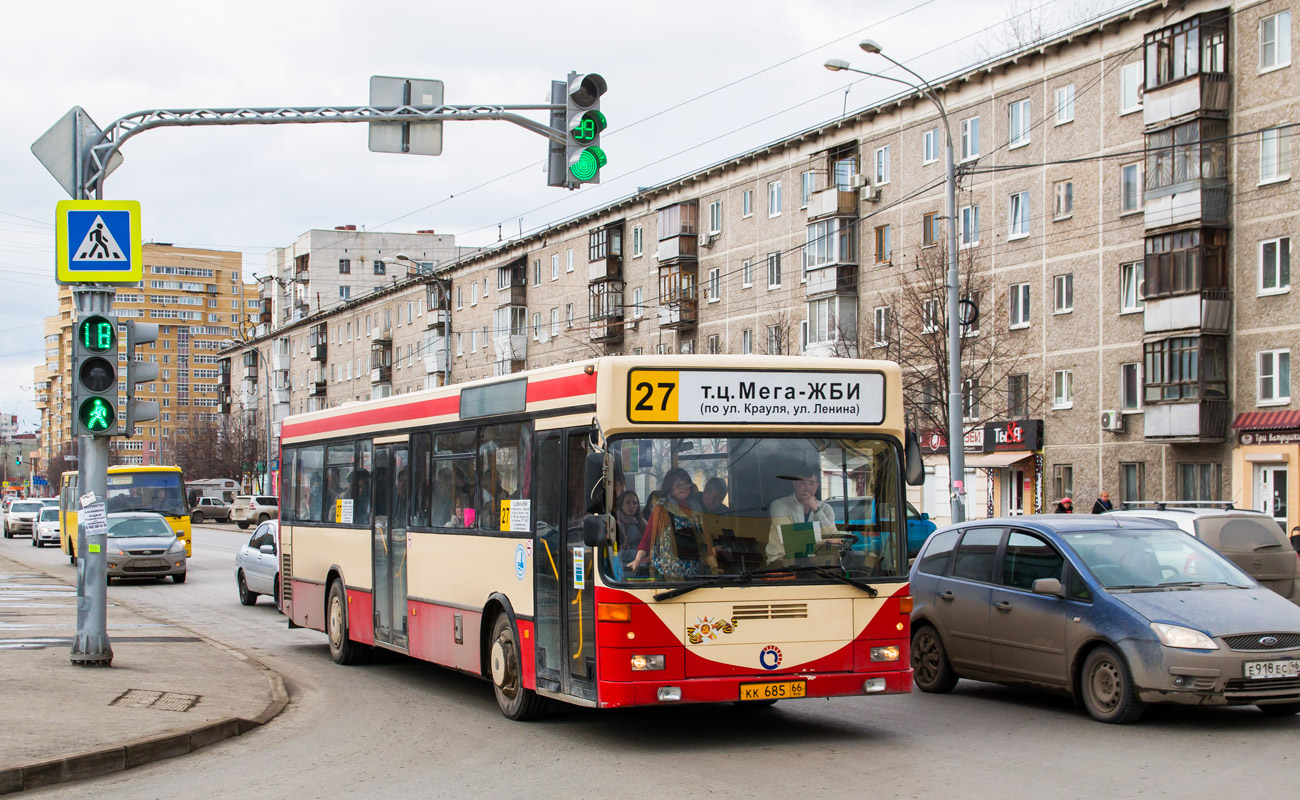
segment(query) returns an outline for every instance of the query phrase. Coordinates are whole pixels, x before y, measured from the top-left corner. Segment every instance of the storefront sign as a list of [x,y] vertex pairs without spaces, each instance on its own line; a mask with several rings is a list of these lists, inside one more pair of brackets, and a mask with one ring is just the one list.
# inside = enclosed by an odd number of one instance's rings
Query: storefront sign
[[1300,444],[1300,430],[1284,430],[1280,431],[1239,431],[1238,436],[1239,445],[1287,445]]
[[[964,438],[964,451],[975,453],[1009,451],[1035,451],[1041,449],[1043,440],[1043,420],[1014,420],[988,423],[984,427],[968,430]],[[920,436],[921,451],[931,454],[947,452],[947,439],[940,431],[929,431]]]

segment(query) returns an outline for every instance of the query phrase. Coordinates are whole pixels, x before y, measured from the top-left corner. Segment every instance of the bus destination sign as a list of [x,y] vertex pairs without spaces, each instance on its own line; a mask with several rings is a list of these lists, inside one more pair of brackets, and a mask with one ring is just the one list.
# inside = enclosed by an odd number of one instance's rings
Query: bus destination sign
[[628,420],[635,423],[878,425],[884,422],[884,374],[874,372],[836,373],[794,371],[760,372],[737,370],[690,370],[634,369],[629,372]]

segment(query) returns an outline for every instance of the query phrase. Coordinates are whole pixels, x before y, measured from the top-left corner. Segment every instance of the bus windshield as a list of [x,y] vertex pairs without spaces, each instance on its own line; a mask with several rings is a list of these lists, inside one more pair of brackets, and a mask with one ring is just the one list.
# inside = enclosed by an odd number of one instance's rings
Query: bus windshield
[[905,523],[901,508],[897,445],[882,439],[768,437],[716,437],[704,436],[622,438],[610,444],[616,470],[612,501],[617,522],[616,546],[608,549],[603,565],[609,580],[632,585],[673,584],[764,570],[763,580],[827,580],[814,569],[779,572],[780,567],[821,567],[857,579],[900,576],[904,571]]
[[132,472],[109,474],[107,478],[107,512],[142,511],[153,512],[172,517],[183,517],[188,515],[179,472]]

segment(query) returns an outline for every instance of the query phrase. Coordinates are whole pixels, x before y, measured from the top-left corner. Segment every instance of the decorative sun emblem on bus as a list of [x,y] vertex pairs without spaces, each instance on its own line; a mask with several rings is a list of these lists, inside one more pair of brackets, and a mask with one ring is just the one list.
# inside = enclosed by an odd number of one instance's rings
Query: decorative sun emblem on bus
[[730,620],[720,619],[713,619],[708,616],[697,618],[696,624],[687,627],[688,641],[693,644],[700,644],[706,638],[712,641],[716,639],[719,633],[728,634],[733,633],[738,624],[738,620],[734,618]]

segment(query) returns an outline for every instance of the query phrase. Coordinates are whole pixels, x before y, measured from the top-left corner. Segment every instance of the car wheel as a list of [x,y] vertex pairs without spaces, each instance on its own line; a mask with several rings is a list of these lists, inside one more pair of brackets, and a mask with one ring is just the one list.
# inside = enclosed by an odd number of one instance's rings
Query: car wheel
[[326,630],[332,659],[337,663],[343,665],[351,665],[361,663],[370,655],[371,648],[350,640],[348,634],[346,594],[341,580],[335,580],[330,586],[326,607]]
[[40,546],[38,544],[37,537],[35,533],[32,534],[31,545],[34,547]]
[[76,560],[75,547],[70,544],[69,549],[69,561],[71,565],[76,565]]
[[237,524],[239,528],[244,530],[248,529],[250,523],[246,521],[239,521]]
[[946,652],[941,639],[936,629],[929,625],[922,625],[913,633],[911,645],[910,661],[913,669],[915,685],[924,692],[933,693],[948,693],[954,688],[959,679],[946,656]]
[[173,582],[177,584],[181,584],[185,583],[187,577],[187,573],[183,572],[177,574],[173,574],[172,577]]
[[237,582],[239,594],[239,598],[242,605],[251,606],[255,604],[257,600],[258,594],[251,591],[247,587],[244,573],[241,569],[237,575]]
[[1127,724],[1135,721],[1142,715],[1146,704],[1137,698],[1128,668],[1121,656],[1113,649],[1107,646],[1100,646],[1093,650],[1085,660],[1080,678],[1082,700],[1087,711],[1097,721],[1114,724]]
[[506,613],[499,613],[494,623],[490,643],[490,669],[495,695],[501,711],[507,718],[517,721],[525,721],[538,718],[546,711],[546,700],[522,685],[522,666],[517,637],[512,623]]
[[277,610],[282,610],[281,589],[280,576],[277,574],[274,581],[273,590],[273,598]]
[[259,525],[269,520],[270,518],[268,514],[263,513],[258,516],[257,521]]
[[202,524],[206,518],[202,512],[197,511],[192,514],[192,522],[196,524]]
[[1257,706],[1258,710],[1266,715],[1271,716],[1291,716],[1300,713],[1300,702],[1290,702],[1292,703],[1270,704],[1266,704]]

